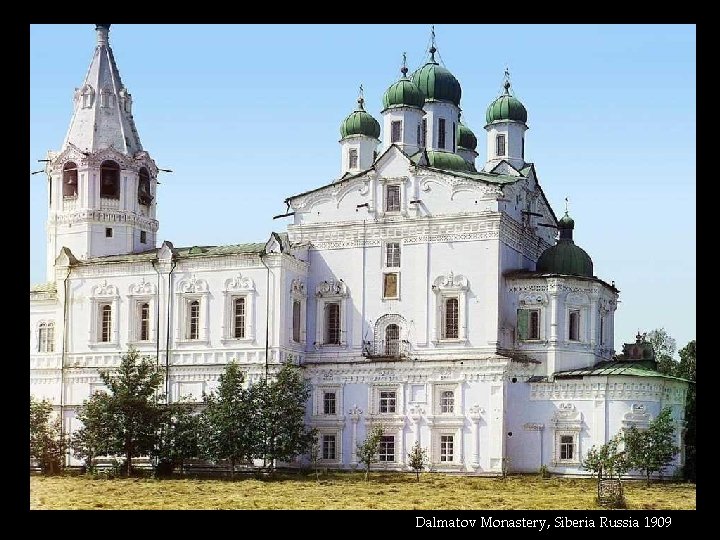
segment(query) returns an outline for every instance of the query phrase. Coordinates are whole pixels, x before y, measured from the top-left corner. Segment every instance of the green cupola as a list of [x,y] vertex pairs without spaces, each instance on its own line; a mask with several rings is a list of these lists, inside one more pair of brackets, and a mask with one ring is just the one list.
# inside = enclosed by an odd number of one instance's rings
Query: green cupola
[[425,100],[430,101],[450,102],[459,107],[461,96],[461,87],[459,82],[450,71],[438,64],[435,60],[435,53],[437,50],[434,45],[430,48],[431,60],[415,72],[412,77],[412,82],[415,83],[423,95]]
[[405,58],[401,71],[403,76],[396,82],[389,87],[383,96],[383,105],[384,109],[399,107],[412,107],[422,109],[425,100],[425,96],[415,83],[411,79],[407,77],[408,69],[405,64]]
[[460,122],[458,126],[457,137],[457,145],[458,149],[466,149],[475,151],[477,147],[477,139],[474,133],[464,123]]
[[588,277],[593,277],[593,263],[589,255],[581,248],[574,243],[573,239],[574,221],[566,211],[565,215],[558,221],[559,237],[557,244],[546,249],[541,255],[536,266],[536,270],[541,273],[572,275]]
[[380,125],[377,120],[364,109],[364,100],[361,95],[358,99],[358,108],[345,118],[341,124],[340,129],[341,139],[356,135],[362,135],[376,139],[379,139],[380,133]]
[[506,70],[506,78],[503,85],[504,91],[502,95],[497,98],[489,105],[486,115],[486,120],[487,124],[491,124],[495,122],[502,122],[511,121],[527,123],[527,111],[523,104],[511,93],[511,84]]

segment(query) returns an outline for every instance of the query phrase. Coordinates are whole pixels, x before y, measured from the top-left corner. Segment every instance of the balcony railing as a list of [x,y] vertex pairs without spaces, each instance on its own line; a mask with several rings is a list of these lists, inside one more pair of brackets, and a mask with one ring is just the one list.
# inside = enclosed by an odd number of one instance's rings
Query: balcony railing
[[100,206],[101,210],[115,210],[119,209],[119,199],[108,198],[100,197]]
[[74,195],[70,196],[63,196],[63,210],[66,211],[74,210],[76,208],[77,204],[77,199],[78,199],[77,195]]
[[410,349],[408,340],[391,339],[389,340],[365,341],[363,345],[363,356],[370,359],[387,359],[398,360],[408,358]]

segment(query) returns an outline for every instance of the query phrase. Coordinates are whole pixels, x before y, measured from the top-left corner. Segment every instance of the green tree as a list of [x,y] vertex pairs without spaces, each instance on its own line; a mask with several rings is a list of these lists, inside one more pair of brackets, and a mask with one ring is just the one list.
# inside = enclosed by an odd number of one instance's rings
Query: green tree
[[619,447],[623,439],[622,434],[618,433],[604,444],[600,446],[593,446],[587,453],[582,465],[584,469],[589,471],[600,480],[604,478],[610,478],[617,477],[618,479],[628,470],[629,465],[625,451],[619,451]]
[[117,370],[100,370],[100,377],[110,391],[110,400],[112,416],[111,428],[114,432],[112,439],[115,444],[115,453],[125,455],[126,476],[130,476],[132,472],[132,458],[150,454],[155,448],[163,417],[163,404],[158,402],[158,390],[164,381],[164,375],[154,359],[146,356],[141,357],[136,349],[130,348],[126,354],[121,357],[120,365]]
[[288,462],[297,456],[306,453],[310,447],[315,436],[315,430],[306,428],[305,417],[305,406],[311,391],[299,368],[291,364],[284,364],[273,380],[269,381],[264,379],[251,387],[249,393],[250,401],[255,412],[253,419],[255,446],[254,457],[261,459],[272,472],[278,460]]
[[221,375],[217,390],[204,396],[205,407],[199,418],[199,446],[202,454],[212,460],[229,460],[232,478],[234,476],[236,464],[251,459],[253,447],[253,411],[250,405],[248,391],[243,388],[244,376],[238,365],[234,362],[227,365],[225,372]]
[[408,455],[408,464],[416,473],[416,478],[419,483],[419,474],[428,462],[427,452],[426,449],[421,447],[419,441],[416,441]]
[[679,351],[680,361],[678,366],[677,375],[682,378],[692,381],[688,386],[685,411],[685,423],[686,429],[684,434],[685,456],[685,462],[683,472],[685,478],[694,481],[696,472],[696,383],[696,341],[692,339],[684,348]]
[[94,472],[94,460],[97,456],[111,454],[118,445],[113,439],[116,435],[113,429],[114,418],[113,413],[112,397],[108,393],[97,391],[90,398],[84,401],[78,412],[77,419],[82,423],[82,427],[73,433],[70,444],[75,457],[84,460],[88,472]]
[[167,405],[164,421],[162,425],[156,450],[156,455],[159,461],[158,468],[162,471],[169,473],[177,466],[181,475],[184,475],[184,464],[187,459],[196,458],[199,454],[198,438],[199,434],[200,420],[199,415],[193,413],[194,406],[190,403],[181,401]]
[[631,427],[625,435],[625,449],[630,466],[644,473],[649,485],[651,475],[656,472],[661,473],[665,467],[670,463],[679,450],[674,444],[675,430],[670,408],[666,407],[660,413],[649,425],[646,430],[638,430],[635,426]]
[[376,425],[370,431],[363,442],[357,444],[357,457],[359,462],[365,466],[365,481],[369,480],[370,465],[378,461],[378,453],[379,447],[383,434],[383,430],[382,426]]
[[645,340],[653,345],[658,372],[668,375],[675,376],[675,372],[677,365],[674,355],[676,350],[676,341],[668,333],[664,328],[659,328],[651,331],[645,334]]
[[53,406],[48,400],[39,401],[31,395],[30,400],[30,457],[38,462],[43,474],[53,474],[62,470],[66,445],[61,433],[61,420],[59,416],[52,418]]

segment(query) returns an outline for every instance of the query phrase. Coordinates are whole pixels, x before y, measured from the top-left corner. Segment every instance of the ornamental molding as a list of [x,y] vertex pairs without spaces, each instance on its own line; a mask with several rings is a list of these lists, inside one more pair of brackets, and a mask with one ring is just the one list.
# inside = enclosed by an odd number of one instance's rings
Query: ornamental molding
[[294,297],[306,297],[306,287],[304,281],[296,278],[291,281],[290,292]]
[[190,279],[184,279],[179,282],[176,288],[176,292],[184,294],[189,294],[208,293],[208,286],[206,281],[201,278],[197,278],[195,274],[193,274]]
[[141,296],[154,295],[156,292],[156,287],[153,283],[145,281],[144,277],[142,277],[139,283],[130,284],[128,292],[128,296]]
[[117,287],[111,284],[108,284],[107,280],[103,280],[101,284],[92,287],[91,292],[91,297],[96,298],[114,298],[119,296]]
[[530,400],[536,400],[540,401],[609,399],[625,401],[636,400],[677,404],[684,404],[684,390],[680,388],[666,388],[661,379],[651,382],[647,382],[646,378],[638,378],[627,376],[622,376],[628,382],[590,382],[586,381],[566,382],[560,379],[550,383],[530,383]]
[[643,428],[647,427],[650,422],[651,418],[645,404],[632,403],[629,411],[625,413],[622,420],[623,428],[627,429],[631,427]]
[[405,318],[398,314],[390,313],[392,314],[385,314],[378,318],[374,326],[374,339],[376,344],[385,341],[385,330],[389,325],[394,324],[398,326],[399,330],[399,339],[402,341],[407,339],[408,324]]
[[544,424],[540,423],[526,423],[523,425],[523,429],[527,431],[541,431],[545,428]]
[[158,220],[127,211],[115,210],[85,209],[68,212],[60,212],[56,213],[49,218],[49,223],[60,225],[73,224],[89,222],[102,223],[100,224],[112,223],[129,224],[151,232],[155,232],[159,229],[159,224]]
[[552,425],[557,429],[578,429],[581,427],[583,418],[582,412],[577,410],[574,404],[567,402],[562,402],[557,405],[557,408],[551,420]]
[[347,286],[343,280],[341,279],[337,281],[331,279],[319,283],[316,287],[315,296],[319,298],[338,297],[343,297],[348,296],[348,291]]
[[[234,277],[226,280],[224,286],[224,292],[238,292],[255,291],[255,286],[254,281],[248,276],[243,277],[241,273],[237,273]],[[201,292],[206,292],[204,291],[198,291]]]
[[478,422],[482,417],[485,413],[485,409],[481,407],[475,402],[469,409],[468,415],[473,422]]
[[569,292],[566,296],[565,303],[568,305],[578,306],[587,305],[591,302],[588,294],[579,292]]
[[549,300],[547,294],[543,292],[524,292],[519,294],[519,304],[522,306],[532,305],[543,306],[547,305]]
[[441,275],[436,278],[433,283],[432,289],[436,291],[455,291],[468,290],[468,281],[466,277],[460,274],[456,274],[451,270],[445,275]]
[[348,410],[348,414],[353,422],[358,422],[360,418],[363,414],[363,410],[358,407],[357,404],[353,404],[352,408]]

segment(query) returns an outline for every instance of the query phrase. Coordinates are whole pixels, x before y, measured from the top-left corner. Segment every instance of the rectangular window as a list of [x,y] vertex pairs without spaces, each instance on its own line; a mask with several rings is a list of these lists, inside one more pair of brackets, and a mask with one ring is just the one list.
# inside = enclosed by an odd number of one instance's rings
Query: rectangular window
[[336,392],[323,392],[323,414],[330,415],[336,415]]
[[505,140],[505,136],[504,134],[500,134],[496,136],[496,156],[505,156],[506,150]]
[[453,122],[452,137],[452,151],[455,152],[456,150],[456,136],[457,138],[456,131],[456,124],[457,123]]
[[397,143],[401,142],[402,126],[402,121],[391,121],[391,143]]
[[443,391],[441,395],[441,413],[454,413],[454,391]]
[[337,303],[327,303],[325,306],[325,344],[331,344],[340,345],[340,305]]
[[322,435],[322,460],[336,460],[336,435]]
[[421,146],[422,142],[422,127],[420,123],[419,123],[417,127],[417,145],[420,146]]
[[574,455],[574,440],[573,436],[569,435],[562,435],[560,438],[560,460],[572,460]]
[[396,392],[392,391],[380,391],[379,413],[396,413]]
[[380,462],[395,462],[395,445],[394,436],[383,436],[380,441],[379,447],[378,456]]
[[199,339],[199,333],[200,305],[198,300],[194,300],[189,303],[188,310],[188,326],[187,339],[191,340],[195,340]]
[[386,208],[385,208],[387,212],[395,212],[400,211],[400,185],[388,185],[386,188]]
[[105,228],[105,237],[108,238],[112,238],[113,236],[113,229],[108,227],[109,228]]
[[600,345],[604,345],[604,336],[605,332],[604,329],[605,317],[601,315],[600,318],[599,340]]
[[421,145],[424,147],[428,146],[427,145],[427,120],[423,118],[422,123],[422,136]]
[[386,267],[391,268],[400,268],[400,242],[387,242],[386,245]]
[[350,149],[349,152],[349,167],[350,169],[354,169],[358,168],[358,153],[357,149]]
[[580,339],[579,325],[580,321],[580,310],[572,310],[569,314],[569,326],[568,330],[569,340],[574,341],[579,341]]
[[54,352],[54,322],[48,323],[41,323],[39,327],[38,334],[38,352]]
[[106,304],[106,305],[101,306],[101,329],[100,342],[111,342],[112,318],[112,310],[111,306]]
[[518,335],[520,340],[536,340],[540,339],[539,331],[540,329],[540,311],[536,309],[531,310],[525,309],[520,309],[517,311],[518,319]]
[[140,331],[139,335],[140,341],[147,341],[150,339],[150,335],[149,331],[150,327],[150,308],[149,303],[142,303],[140,306]]
[[234,312],[233,317],[234,322],[233,331],[233,337],[237,339],[244,338],[245,334],[246,305],[244,297],[234,298],[233,307]]
[[438,122],[438,148],[443,149],[445,148],[446,134],[446,125],[445,119],[439,117]]
[[454,435],[441,435],[440,442],[440,462],[452,462],[454,453]]
[[146,231],[140,231],[140,243],[145,244],[147,241],[146,235]]
[[448,339],[456,339],[459,335],[459,303],[457,298],[449,298],[445,300],[444,311],[443,338]]
[[524,139],[525,138],[521,139],[521,158],[524,159],[524,148],[525,146]]
[[293,341],[297,343],[301,342],[301,331],[300,327],[301,323],[301,302],[296,299],[293,303],[293,324],[292,331]]
[[386,273],[382,275],[384,280],[383,285],[383,298],[398,298],[398,273]]

